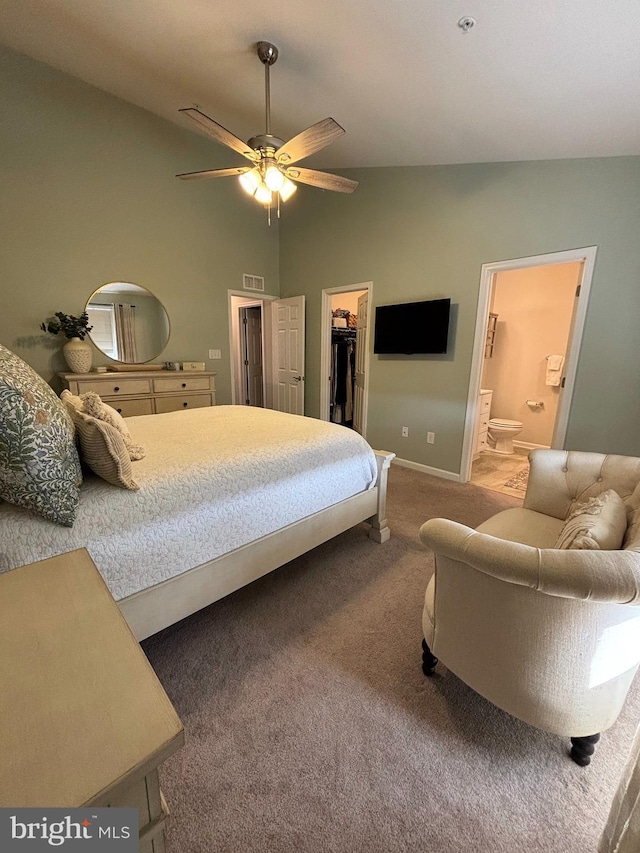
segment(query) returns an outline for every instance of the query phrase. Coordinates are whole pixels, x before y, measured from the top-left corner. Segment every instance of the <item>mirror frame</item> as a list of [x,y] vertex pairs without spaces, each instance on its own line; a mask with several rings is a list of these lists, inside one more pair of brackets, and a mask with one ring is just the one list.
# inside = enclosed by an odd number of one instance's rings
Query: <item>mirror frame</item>
[[169,314],[164,304],[149,288],[131,281],[117,280],[105,282],[92,292],[85,305],[85,312],[88,310],[94,297],[102,291],[106,287],[113,285],[129,285],[138,288],[155,299],[163,311],[166,318],[167,326],[167,333],[165,342],[158,352],[145,361],[129,362],[114,358],[103,351],[94,340],[90,331],[88,335],[93,345],[104,357],[117,364],[133,365],[138,364],[143,365],[148,364],[158,358],[166,348],[169,342],[171,335],[171,322]]

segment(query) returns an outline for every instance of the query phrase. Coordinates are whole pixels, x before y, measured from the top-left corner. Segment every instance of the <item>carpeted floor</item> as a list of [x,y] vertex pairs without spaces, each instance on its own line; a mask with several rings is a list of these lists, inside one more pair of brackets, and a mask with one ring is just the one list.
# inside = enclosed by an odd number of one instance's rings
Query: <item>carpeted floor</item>
[[421,614],[424,592],[433,560],[417,539],[418,527],[429,517],[443,515],[474,526],[501,509],[519,504],[517,499],[468,484],[462,485],[392,466],[388,507],[393,539],[381,546],[368,541],[362,525],[145,642],[143,646],[186,726],[186,746],[163,765],[160,778],[172,813],[167,832],[167,853],[513,853],[518,850],[575,853],[594,852],[640,711],[640,689],[633,687],[617,725],[604,734],[591,766],[581,769],[566,757],[567,742],[518,722],[479,697],[440,665],[438,676],[426,680],[420,671]]

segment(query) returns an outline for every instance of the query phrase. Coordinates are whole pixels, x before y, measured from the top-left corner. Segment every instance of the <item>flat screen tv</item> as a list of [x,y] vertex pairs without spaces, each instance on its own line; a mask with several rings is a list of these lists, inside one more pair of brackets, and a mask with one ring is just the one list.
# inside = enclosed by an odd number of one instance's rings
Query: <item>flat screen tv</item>
[[376,307],[374,342],[374,353],[383,354],[432,354],[447,353],[450,306],[450,298],[426,301],[380,306]]

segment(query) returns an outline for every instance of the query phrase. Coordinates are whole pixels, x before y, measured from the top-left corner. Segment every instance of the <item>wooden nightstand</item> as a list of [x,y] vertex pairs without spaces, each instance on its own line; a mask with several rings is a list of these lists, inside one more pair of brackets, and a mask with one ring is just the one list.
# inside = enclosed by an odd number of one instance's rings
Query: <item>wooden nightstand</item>
[[185,742],[183,728],[175,710],[85,548],[0,574],[0,807],[136,806],[140,814],[140,853],[161,853],[165,850],[163,825],[168,811],[158,783],[158,766]]

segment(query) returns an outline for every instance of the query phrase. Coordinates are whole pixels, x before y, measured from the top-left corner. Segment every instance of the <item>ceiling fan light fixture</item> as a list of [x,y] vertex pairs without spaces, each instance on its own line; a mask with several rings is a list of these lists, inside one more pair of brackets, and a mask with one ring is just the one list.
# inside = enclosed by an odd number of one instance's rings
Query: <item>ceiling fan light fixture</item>
[[297,189],[296,183],[294,183],[284,176],[283,177],[283,182],[281,187],[279,191],[280,199],[285,202],[294,194]]
[[264,179],[265,183],[270,190],[274,192],[280,191],[286,179],[276,165],[269,165],[266,169]]
[[356,189],[358,182],[342,176],[305,168],[292,168],[294,164],[324,148],[343,135],[345,131],[334,119],[329,117],[315,123],[285,142],[271,132],[270,86],[270,68],[278,58],[278,48],[269,42],[261,41],[256,44],[258,57],[265,67],[265,133],[254,136],[245,142],[209,117],[197,107],[184,108],[179,111],[209,137],[251,161],[251,166],[225,168],[177,174],[181,180],[207,179],[237,175],[243,189],[267,209],[267,221],[271,223],[271,209],[274,205],[280,216],[280,202],[286,202],[297,189],[296,181],[325,190],[350,193]]
[[272,201],[272,192],[266,184],[261,182],[256,189],[254,197],[255,197],[257,201],[265,205],[271,205]]
[[239,181],[244,190],[250,195],[254,196],[261,183],[261,176],[258,168],[253,169],[244,173],[239,176]]

